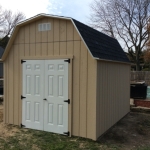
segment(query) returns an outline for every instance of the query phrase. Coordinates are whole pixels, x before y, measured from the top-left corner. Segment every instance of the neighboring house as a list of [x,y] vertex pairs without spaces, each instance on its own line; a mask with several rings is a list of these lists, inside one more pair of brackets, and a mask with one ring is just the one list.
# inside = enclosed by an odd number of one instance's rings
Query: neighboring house
[[[3,62],[0,62],[0,78],[3,78]],[[0,57],[1,59],[4,52],[4,48],[0,47]]]
[[88,138],[95,140],[105,132],[129,112],[130,86],[130,65],[127,57],[116,39],[110,37],[74,19],[60,16],[53,16],[44,14],[40,14],[22,22],[17,25],[8,44],[2,57],[5,64],[4,67],[5,80],[4,91],[4,122],[11,124],[20,125],[24,127],[52,132],[61,134],[78,136]]

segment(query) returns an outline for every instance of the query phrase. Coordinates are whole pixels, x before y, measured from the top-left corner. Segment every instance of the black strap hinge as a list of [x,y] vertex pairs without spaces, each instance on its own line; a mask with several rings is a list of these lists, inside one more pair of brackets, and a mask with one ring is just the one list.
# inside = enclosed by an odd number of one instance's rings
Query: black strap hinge
[[21,128],[25,127],[25,125],[21,124],[20,125]]
[[66,100],[63,101],[66,102],[69,104],[70,104],[70,99]]
[[21,60],[21,64],[25,62],[27,61]]
[[69,136],[70,134],[69,130],[68,132],[63,132],[63,134]]
[[66,62],[70,63],[70,59],[66,59],[68,60],[63,60]]
[[27,98],[21,95],[21,99]]

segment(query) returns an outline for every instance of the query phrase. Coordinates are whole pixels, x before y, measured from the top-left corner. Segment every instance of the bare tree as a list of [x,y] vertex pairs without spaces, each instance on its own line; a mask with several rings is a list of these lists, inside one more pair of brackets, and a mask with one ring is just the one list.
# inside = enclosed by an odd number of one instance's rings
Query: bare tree
[[8,42],[10,36],[14,28],[17,24],[18,23],[22,20],[25,19],[25,15],[21,12],[14,13],[10,10],[3,10],[1,6],[0,7],[0,47],[1,45],[4,49],[5,48]]
[[[148,64],[149,69],[150,71],[150,36],[146,44],[146,48],[143,52],[143,54],[144,62]],[[148,33],[149,35],[150,31],[150,22],[148,22],[148,28],[147,26]]]
[[90,21],[92,26],[119,40],[121,39],[121,41],[125,46],[134,61],[136,65],[136,70],[140,70],[140,64],[139,60],[142,50],[143,50],[148,39],[148,33],[147,28],[150,12],[150,0],[109,0],[105,1],[101,0],[95,0],[93,1],[95,2],[90,5],[91,11]]

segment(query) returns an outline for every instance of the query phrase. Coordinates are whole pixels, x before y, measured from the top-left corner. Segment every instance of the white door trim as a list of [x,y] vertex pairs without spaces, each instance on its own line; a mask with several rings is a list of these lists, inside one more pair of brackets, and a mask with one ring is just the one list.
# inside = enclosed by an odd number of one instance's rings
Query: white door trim
[[[45,97],[47,93],[45,92],[43,93],[42,104],[40,105],[43,105],[43,113],[40,114],[43,114],[43,130],[44,130],[61,134],[64,134],[64,132],[68,132],[68,103],[64,102],[64,100],[68,100],[68,79],[69,67],[68,62],[65,62],[66,59],[61,59],[57,60],[26,60],[24,61],[30,62],[34,61],[37,62],[37,61],[42,63],[43,61],[44,63],[45,64],[41,66],[45,66],[42,68],[43,74],[47,74],[46,73],[46,64],[50,62],[58,64],[56,68],[59,67],[57,73],[58,71],[58,75],[56,76],[59,76],[58,81],[59,79],[61,83],[59,84],[64,83],[66,88],[63,87],[62,89],[60,88],[62,85],[57,89],[55,89],[56,91],[61,90],[60,92],[65,91],[65,93],[64,97],[59,95],[59,99],[62,101],[59,105],[59,109],[65,111],[65,113],[63,117],[64,121],[65,121],[63,125],[65,126],[65,128],[61,128],[62,125],[60,125],[58,124],[57,130],[56,128],[55,131],[53,129],[51,130],[47,128],[46,127],[45,123],[47,115],[46,117],[45,113],[46,115],[46,110],[45,108],[48,102],[43,100]],[[22,104],[22,124],[26,126],[28,128],[34,128],[34,127],[29,126],[25,121],[25,104],[25,100],[23,100]],[[46,87],[48,85],[48,83],[45,78],[46,76],[47,75],[43,75],[42,79],[44,84],[41,83],[42,90],[43,89],[45,89],[46,92]],[[23,84],[24,86],[25,84],[25,75],[23,71]],[[24,96],[25,94],[25,89],[23,85],[23,95]],[[61,73],[64,72],[60,69],[65,69],[65,74],[64,74]],[[25,68],[24,65],[26,63],[24,63],[22,68],[24,69]],[[61,113],[60,113],[56,116],[61,116]],[[41,128],[36,128],[37,129],[42,130],[42,126]],[[57,120],[61,122],[63,120]],[[57,109],[58,111],[58,108],[54,108]],[[64,75],[65,75],[65,77],[64,79]],[[44,82],[45,79],[45,83]],[[32,105],[31,107],[33,107]]]

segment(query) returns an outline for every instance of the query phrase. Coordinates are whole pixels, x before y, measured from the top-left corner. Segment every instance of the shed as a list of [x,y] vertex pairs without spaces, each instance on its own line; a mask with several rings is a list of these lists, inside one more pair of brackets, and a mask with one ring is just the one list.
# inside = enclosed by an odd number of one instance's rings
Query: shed
[[52,132],[62,134],[78,136],[88,138],[95,140],[129,112],[130,84],[130,65],[128,60],[117,40],[106,35],[74,19],[60,16],[56,16],[44,14],[40,14],[18,24],[15,29],[2,57],[4,64],[4,122],[9,124],[20,125],[24,127]]

